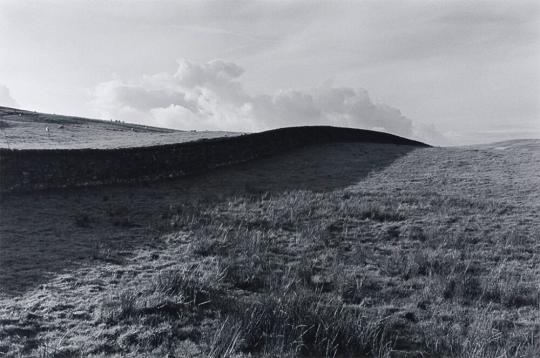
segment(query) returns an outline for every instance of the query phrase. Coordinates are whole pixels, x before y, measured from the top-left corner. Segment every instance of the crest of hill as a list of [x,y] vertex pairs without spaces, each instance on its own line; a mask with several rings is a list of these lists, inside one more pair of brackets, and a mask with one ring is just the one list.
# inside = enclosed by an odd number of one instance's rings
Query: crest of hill
[[[130,127],[128,134],[140,134],[135,143],[131,137],[127,146],[110,145],[111,137],[102,138],[97,134],[113,130],[118,125],[99,121],[88,121],[78,118],[67,120],[76,123],[60,122],[61,116],[36,114],[32,121],[31,114],[12,109],[8,109],[2,120],[8,124],[2,130],[8,148],[0,148],[1,191],[45,189],[49,188],[152,181],[201,173],[216,168],[281,154],[307,146],[347,142],[379,143],[412,146],[428,146],[423,143],[385,133],[366,130],[325,126],[291,127],[244,135],[216,132],[205,132],[208,136],[173,137],[187,132],[173,131],[153,133],[156,129],[143,127],[141,133]],[[71,136],[62,135],[61,139],[68,139],[69,143],[79,145],[62,145],[58,148],[45,145],[36,147],[40,142],[33,136],[35,132],[21,130],[19,144],[31,137],[33,141],[22,148],[14,148],[9,145],[13,138],[9,134],[12,128],[29,123],[35,127],[50,123],[58,125],[55,131],[63,132],[74,127],[79,131]],[[171,135],[167,140],[157,143],[140,139],[155,134]],[[86,148],[80,145],[90,143],[89,136],[93,142],[110,144]],[[40,136],[51,142],[51,130],[47,128]],[[124,132],[120,138],[127,144]]]
[[[91,119],[79,117],[42,113],[6,107],[0,107],[0,129],[2,133],[0,140],[0,148],[15,149],[109,149],[156,146],[189,142],[200,140],[234,137],[246,133],[215,131],[184,131],[109,120]],[[380,132],[364,130],[360,137],[357,129],[340,130],[340,134],[331,141],[340,141],[340,135],[344,141],[356,141],[420,145],[425,145],[423,143]],[[271,133],[279,133],[283,131],[300,131],[300,128],[316,128],[314,127],[289,127],[267,131]],[[323,131],[336,131],[329,126],[316,126]],[[357,133],[352,135],[353,130]]]

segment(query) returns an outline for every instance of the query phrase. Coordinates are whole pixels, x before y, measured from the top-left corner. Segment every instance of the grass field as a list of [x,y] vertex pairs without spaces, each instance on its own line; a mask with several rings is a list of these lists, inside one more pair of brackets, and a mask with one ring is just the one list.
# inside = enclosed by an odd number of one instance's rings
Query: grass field
[[423,148],[377,144],[335,144],[306,148],[285,155],[218,170],[207,175],[142,186],[122,186],[52,191],[30,194],[4,194],[1,199],[0,232],[0,356],[19,357],[166,357],[202,356],[219,357],[331,356],[344,357],[538,357],[540,351],[540,141],[529,140],[459,148]]
[[23,149],[79,149],[84,148],[107,149],[168,144],[235,135],[240,133],[216,131],[180,131],[121,122],[99,120],[34,112],[4,107],[0,107],[0,148]]

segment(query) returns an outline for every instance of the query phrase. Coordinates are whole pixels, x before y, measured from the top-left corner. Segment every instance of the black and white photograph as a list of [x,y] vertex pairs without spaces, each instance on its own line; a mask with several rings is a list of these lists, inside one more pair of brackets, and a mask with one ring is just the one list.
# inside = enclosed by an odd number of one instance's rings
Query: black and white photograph
[[190,357],[235,358],[311,357],[346,358],[540,358],[540,0],[0,0],[0,358],[177,358]]

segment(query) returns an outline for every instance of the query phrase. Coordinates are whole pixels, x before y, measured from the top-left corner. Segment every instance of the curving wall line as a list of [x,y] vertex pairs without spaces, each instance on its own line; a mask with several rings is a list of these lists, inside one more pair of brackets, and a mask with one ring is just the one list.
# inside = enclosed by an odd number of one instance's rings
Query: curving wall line
[[0,149],[0,192],[26,191],[58,188],[152,181],[201,173],[214,168],[245,162],[258,158],[267,157],[310,145],[343,142],[361,142],[386,143],[428,147],[426,144],[385,133],[365,130],[324,126],[311,126],[309,127],[290,127],[232,137],[227,137],[164,145],[113,149],[48,149],[44,150],[28,149],[22,150]]

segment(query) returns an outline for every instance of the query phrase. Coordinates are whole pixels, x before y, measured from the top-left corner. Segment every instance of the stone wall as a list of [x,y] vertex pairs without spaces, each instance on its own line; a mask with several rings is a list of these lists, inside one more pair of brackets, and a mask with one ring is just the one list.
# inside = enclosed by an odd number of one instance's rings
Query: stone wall
[[367,142],[425,146],[425,144],[384,133],[355,129],[320,126],[285,128],[234,137],[212,139],[167,145],[112,149],[105,150],[93,149],[23,150],[0,149],[0,191],[4,192],[107,184],[151,181],[200,173],[213,168],[244,162],[257,158],[271,156],[309,145],[336,142]]

